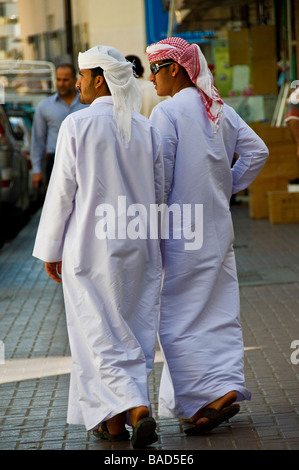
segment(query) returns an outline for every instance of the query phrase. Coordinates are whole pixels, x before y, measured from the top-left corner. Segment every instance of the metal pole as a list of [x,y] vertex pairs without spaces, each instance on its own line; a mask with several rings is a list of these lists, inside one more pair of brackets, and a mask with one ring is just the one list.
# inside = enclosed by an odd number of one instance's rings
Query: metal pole
[[282,11],[282,29],[283,49],[283,72],[284,84],[286,81],[287,61],[287,39],[288,41],[287,34],[287,0],[283,0]]
[[172,37],[174,25],[175,11],[175,0],[170,0],[169,11],[168,28],[168,32],[167,36],[170,37]]
[[294,80],[293,79],[293,53],[292,34],[292,20],[291,13],[292,15],[291,8],[291,0],[287,0],[287,27],[288,47],[289,71],[290,81]]
[[71,4],[71,0],[65,0],[65,15],[66,35],[66,49],[67,53],[70,57],[71,62],[73,65],[74,61],[73,40],[72,27],[72,17]]

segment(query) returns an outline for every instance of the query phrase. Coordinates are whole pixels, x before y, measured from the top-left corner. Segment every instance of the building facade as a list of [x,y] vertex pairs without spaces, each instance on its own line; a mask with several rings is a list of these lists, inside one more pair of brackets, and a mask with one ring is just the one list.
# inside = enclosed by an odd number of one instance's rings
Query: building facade
[[12,0],[8,1],[1,1],[0,4],[0,60],[7,59],[18,59],[22,58],[22,52],[19,44],[20,34],[20,28],[18,16],[18,7],[17,0]]
[[[18,0],[21,40],[23,55],[27,60],[50,60],[56,64],[70,59],[76,65],[78,53],[99,44],[106,44],[118,48],[124,55],[133,54],[140,56],[142,61],[146,60],[145,50],[146,46],[145,37],[144,4],[143,0],[84,0],[72,0],[68,2],[63,0]],[[68,32],[71,33],[72,45],[72,51],[69,50],[69,39]],[[68,20],[71,20],[71,32],[68,26]],[[69,13],[66,7],[69,3],[70,9]]]
[[62,62],[71,61],[77,66],[78,53],[98,44],[114,45],[125,55],[134,54],[140,57],[145,67],[145,76],[149,71],[145,50],[148,41],[153,42],[169,35],[183,34],[185,38],[192,37],[199,43],[213,71],[216,85],[220,93],[239,113],[247,122],[269,120],[273,113],[279,90],[285,81],[294,81],[299,79],[299,0],[108,0],[17,0],[20,35],[20,53],[23,58],[29,60],[48,60],[56,65]]

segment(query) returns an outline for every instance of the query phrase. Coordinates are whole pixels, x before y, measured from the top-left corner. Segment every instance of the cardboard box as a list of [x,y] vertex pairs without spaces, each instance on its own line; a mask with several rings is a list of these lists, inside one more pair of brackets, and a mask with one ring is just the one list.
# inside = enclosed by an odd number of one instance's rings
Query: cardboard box
[[228,34],[229,56],[229,61],[231,66],[240,65],[251,65],[250,50],[250,40],[249,29],[245,28],[238,31],[229,30]]
[[271,191],[287,191],[288,179],[286,178],[281,178],[273,177],[271,178],[256,179],[249,188],[249,213],[251,218],[256,219],[265,219],[269,217],[269,212],[268,193]]
[[251,53],[252,81],[253,89],[255,95],[275,94],[278,92],[277,79],[277,67],[276,44],[276,31],[274,25],[259,25],[250,27],[251,45],[252,48]]
[[254,95],[269,95],[278,93],[277,77],[276,30],[275,25],[258,25],[236,31],[230,30],[228,34],[229,60],[230,66],[246,65],[250,66],[251,72],[251,83],[253,87]]
[[273,191],[287,191],[289,182],[292,179],[299,177],[299,162],[296,156],[296,146],[291,137],[289,129],[285,127],[274,128],[269,125],[258,125],[254,124],[250,125],[266,144],[269,150],[269,156],[265,166],[249,188],[249,202],[250,216],[255,219],[269,218],[268,192]]
[[288,187],[288,192],[299,192],[299,184],[289,184]]
[[290,131],[288,127],[273,127],[268,123],[262,123],[256,122],[258,123],[251,123],[250,126],[265,142],[268,145],[273,145],[279,142],[283,142],[288,141],[293,142]]
[[296,193],[294,192],[291,193],[287,191],[276,191],[268,193],[269,211],[269,218],[271,223],[276,224],[282,224],[299,223],[299,192]]
[[268,124],[267,126],[258,126],[252,125],[253,130],[257,133],[267,146],[269,151],[269,156],[265,165],[258,177],[259,179],[272,177],[293,179],[299,177],[299,161],[296,155],[296,145],[292,138],[288,127],[272,127]]

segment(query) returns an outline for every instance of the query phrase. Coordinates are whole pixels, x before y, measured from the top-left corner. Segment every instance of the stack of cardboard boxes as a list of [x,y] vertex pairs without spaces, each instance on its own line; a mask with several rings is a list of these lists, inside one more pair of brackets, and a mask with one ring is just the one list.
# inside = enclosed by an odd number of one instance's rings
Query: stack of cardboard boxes
[[[271,127],[270,123],[260,122],[255,123],[251,122],[250,125],[262,139],[269,149],[269,157],[263,169],[249,189],[249,209],[251,218],[258,219],[268,218],[273,223],[290,223],[299,222],[299,192],[290,192],[288,188],[290,180],[299,178],[299,161],[296,156],[296,147],[293,141],[288,127]],[[265,98],[278,93],[278,78],[276,32],[274,25],[258,25],[245,29],[229,31],[229,44],[230,66],[245,65],[250,66],[253,95]]]
[[259,25],[237,30],[231,30],[228,35],[229,53],[230,67],[246,65],[249,66],[251,75],[250,79],[254,96],[262,96],[266,95],[277,94],[277,66],[276,43],[276,34],[274,25]]
[[253,127],[256,132],[266,144],[269,150],[269,157],[262,171],[251,185],[249,189],[249,204],[250,216],[255,219],[269,218],[272,223],[295,223],[299,222],[299,192],[290,192],[289,181],[299,177],[299,161],[296,156],[296,146],[293,141],[288,127],[272,127],[268,125],[259,124]]

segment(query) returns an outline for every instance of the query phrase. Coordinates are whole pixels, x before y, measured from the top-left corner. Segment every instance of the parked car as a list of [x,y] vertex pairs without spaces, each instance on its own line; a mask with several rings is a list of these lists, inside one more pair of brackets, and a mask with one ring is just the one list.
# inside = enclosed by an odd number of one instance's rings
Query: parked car
[[[55,67],[53,63],[45,61],[0,60],[0,75],[1,83],[4,88],[4,97],[0,96],[0,104],[2,97],[5,104],[0,106],[0,201],[2,200],[3,211],[0,215],[1,220],[0,231],[0,241],[4,231],[10,238],[23,224],[23,220],[27,218],[30,208],[34,207],[36,193],[31,183],[30,168],[30,159],[28,143],[26,140],[28,124],[28,115],[25,116],[24,111],[30,114],[32,120],[37,104],[42,100],[56,91],[55,74]],[[42,203],[41,195],[37,194],[37,208]],[[26,129],[21,129],[24,124]]]
[[[2,206],[1,193],[1,189],[0,191],[0,218],[1,222],[0,229],[0,249],[1,249],[4,243],[5,239],[5,235],[3,227],[4,219],[3,215],[2,214]],[[0,189],[2,185],[1,180],[1,171],[0,174]]]
[[29,169],[28,160],[17,139],[18,135],[14,135],[13,129],[11,125],[3,105],[0,105],[0,161],[1,183],[1,206],[2,210],[1,219],[1,227],[2,237],[11,237],[21,226],[24,220],[28,215],[30,205],[29,184]]
[[33,113],[25,109],[19,108],[14,108],[8,107],[4,105],[8,117],[13,129],[14,135],[17,140],[19,144],[21,149],[26,156],[28,161],[29,171],[29,189],[30,201],[31,205],[38,206],[38,200],[41,196],[40,191],[33,186],[32,181],[32,164],[30,156],[31,138],[33,119]]

